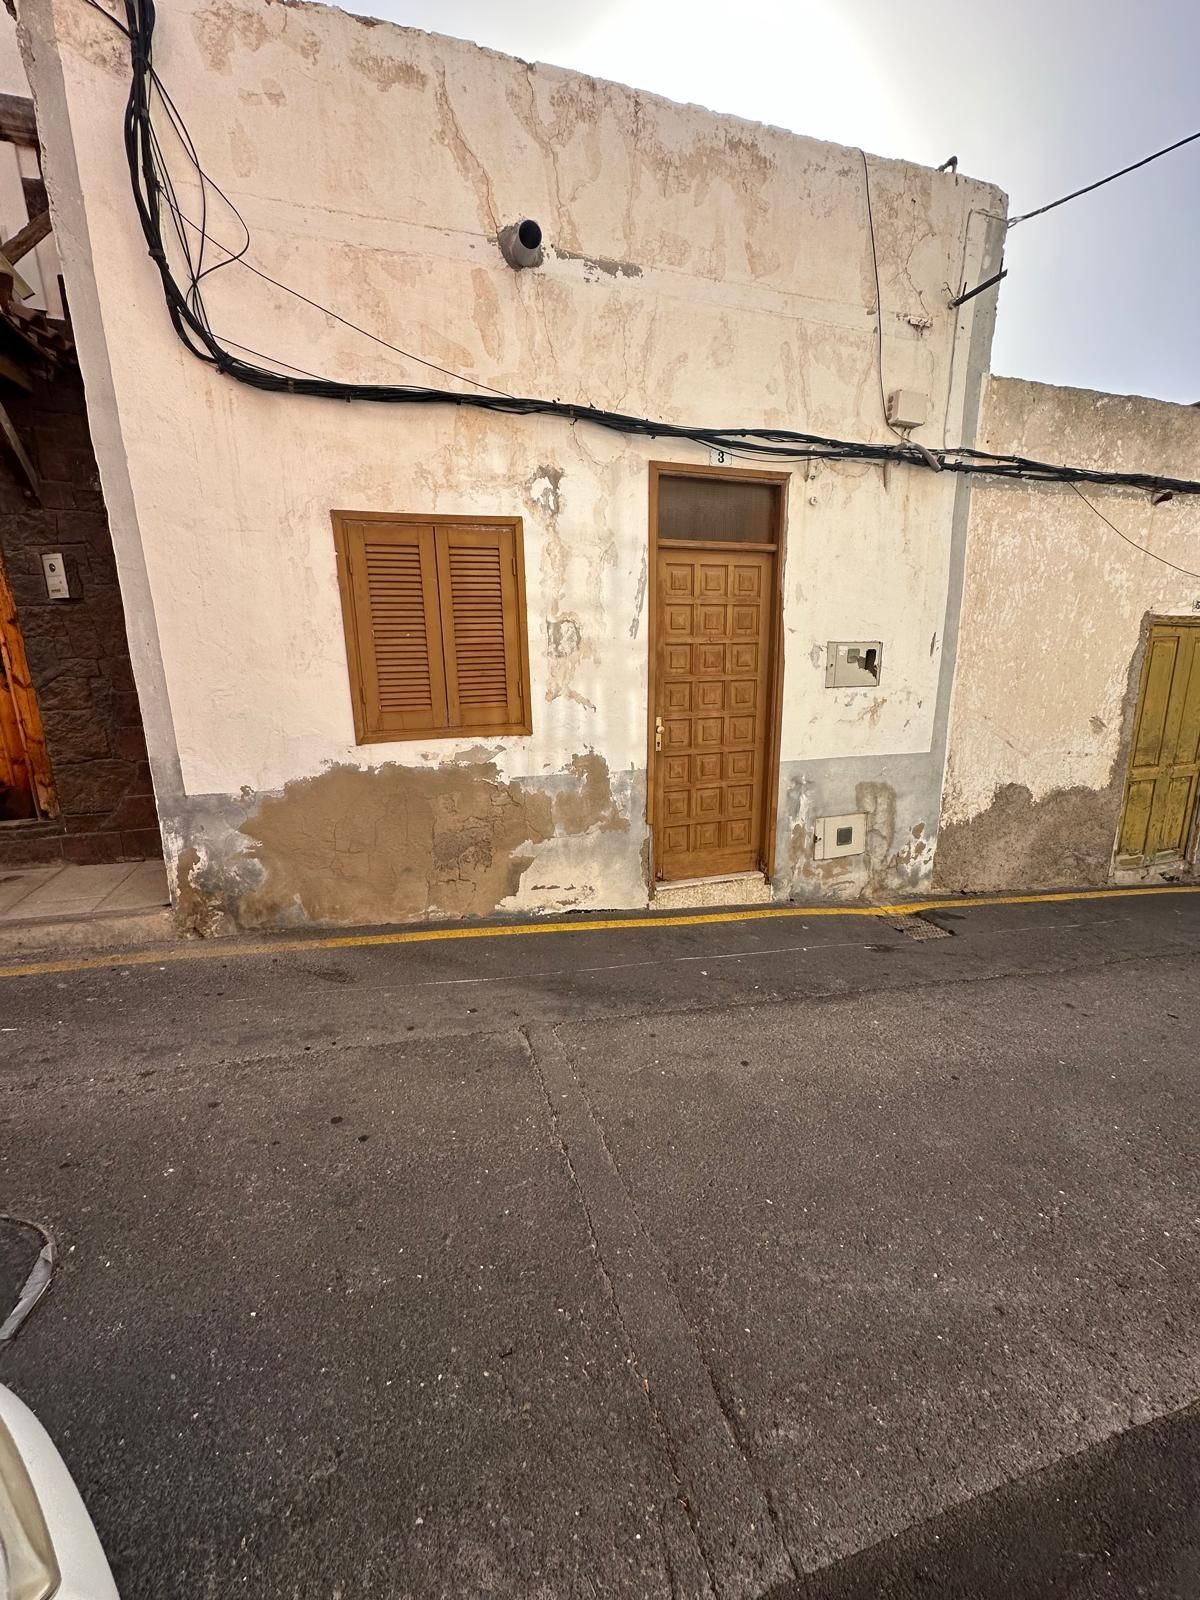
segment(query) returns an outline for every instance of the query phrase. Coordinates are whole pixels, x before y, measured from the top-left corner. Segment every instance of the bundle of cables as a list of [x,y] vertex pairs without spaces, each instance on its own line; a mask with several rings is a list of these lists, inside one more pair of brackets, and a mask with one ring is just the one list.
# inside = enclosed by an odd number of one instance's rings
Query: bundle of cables
[[[152,52],[156,15],[154,0],[125,0],[126,27],[96,0],[87,0],[129,37],[132,79],[124,123],[124,138],[133,193],[149,252],[158,269],[170,318],[177,336],[195,356],[240,383],[266,391],[339,400],[465,406],[506,415],[557,417],[636,436],[690,441],[738,459],[796,461],[816,459],[901,464],[959,473],[1062,483],[1111,485],[1167,493],[1200,493],[1200,482],[1143,473],[1115,472],[1063,465],[960,447],[933,451],[900,436],[886,443],[854,442],[781,428],[689,426],[612,411],[585,404],[512,395],[417,357],[275,279],[247,259],[251,235],[235,206],[204,170],[188,128],[153,65]],[[473,388],[452,389],[401,384],[353,383],[310,373],[213,333],[202,288],[208,274],[234,263],[379,343]],[[201,214],[197,222],[182,211],[153,119],[160,106],[199,182]],[[214,244],[208,226],[210,192],[220,198],[245,235],[240,249]],[[181,285],[171,254],[182,264],[187,280]],[[165,220],[175,237],[170,251],[164,236]],[[221,258],[205,260],[206,254],[219,247]]]

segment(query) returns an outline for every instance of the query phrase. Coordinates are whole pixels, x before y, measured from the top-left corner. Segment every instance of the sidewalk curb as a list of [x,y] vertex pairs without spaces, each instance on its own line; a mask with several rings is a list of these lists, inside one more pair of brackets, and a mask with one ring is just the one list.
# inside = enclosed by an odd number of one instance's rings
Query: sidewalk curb
[[138,910],[80,917],[42,918],[7,922],[0,926],[0,956],[19,956],[52,952],[62,954],[104,952],[155,944],[174,943],[178,939],[170,907],[164,906],[151,910]]
[[[1179,898],[1186,901],[1200,895],[1200,884],[1035,892],[1024,894],[932,897],[894,903],[785,904],[704,911],[548,916],[543,920],[398,925],[371,932],[339,931],[326,927],[224,934],[200,940],[180,933],[169,908],[96,917],[0,924],[0,958],[16,956],[19,964],[0,966],[0,979],[43,976],[80,970],[89,966],[146,965],[218,958],[280,956],[297,952],[331,951],[529,937],[749,923],[822,921],[847,918],[870,922],[942,912],[951,915],[989,907],[1072,905],[1081,902]],[[47,952],[53,959],[21,961]]]

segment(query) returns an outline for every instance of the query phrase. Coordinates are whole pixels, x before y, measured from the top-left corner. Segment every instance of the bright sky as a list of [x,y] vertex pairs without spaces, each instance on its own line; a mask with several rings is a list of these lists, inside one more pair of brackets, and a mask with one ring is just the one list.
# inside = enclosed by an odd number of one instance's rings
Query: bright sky
[[[1200,3],[1196,0],[799,0],[591,0],[376,0],[349,0],[346,8],[466,38],[530,60],[541,60],[873,152],[935,165],[956,154],[962,171],[1007,190],[1013,214],[1029,210],[1200,128]],[[1001,288],[993,368],[1002,374],[1189,402],[1200,400],[1200,146],[1199,142],[1012,233],[1006,260],[1011,273]]]

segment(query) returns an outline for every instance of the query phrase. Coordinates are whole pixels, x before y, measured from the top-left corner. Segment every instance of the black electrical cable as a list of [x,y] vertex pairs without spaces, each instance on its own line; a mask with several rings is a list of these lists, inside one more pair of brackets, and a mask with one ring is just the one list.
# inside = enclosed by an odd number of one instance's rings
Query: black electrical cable
[[875,319],[878,385],[883,419],[886,425],[897,438],[905,439],[889,418],[884,378],[883,343],[883,314],[880,277],[871,193],[868,159],[865,150],[860,150],[863,170],[866,209],[875,294]]
[[1069,486],[1092,512],[1123,540],[1144,555],[1188,577],[1200,579],[1200,573],[1179,565],[1157,554],[1135,541],[1105,515],[1079,488],[1075,482],[1071,482]]
[[227,335],[220,336],[224,343],[243,352],[264,361],[272,363],[275,367],[282,367],[293,373],[306,378],[316,378],[320,376],[306,369],[295,366],[277,357],[272,356],[234,340]]
[[1010,230],[1020,223],[1043,214],[1108,184],[1117,179],[1143,167],[1160,158],[1199,139],[1199,130],[1125,167],[1056,200],[1009,220],[1007,226]]
[[[450,377],[507,398],[514,398],[511,394],[454,371],[404,349],[343,316],[255,266],[242,252],[230,253],[227,260],[216,262],[198,276],[203,277],[226,265],[239,264],[261,279],[359,334],[404,357]],[[180,211],[178,219],[203,235],[205,228]],[[228,250],[227,246],[207,236],[219,249]],[[250,237],[247,231],[247,250]]]
[[[346,318],[267,273],[245,258],[251,243],[250,230],[236,205],[203,167],[186,124],[153,66],[148,64],[149,76],[200,183],[201,221],[197,223],[180,209],[157,135],[149,129],[156,162],[163,175],[163,189],[188,270],[187,301],[196,315],[207,324],[207,318],[199,292],[200,281],[225,266],[240,264],[260,278],[364,336],[406,358],[450,377],[496,394],[507,395],[507,391],[500,390],[409,352]],[[207,225],[208,202],[207,191],[210,187],[233,215],[245,239],[236,251],[211,237]],[[310,377],[316,376],[275,357],[265,356],[226,337],[225,342],[277,365]],[[194,264],[188,244],[179,227],[182,222],[200,234],[198,255]],[[226,253],[224,259],[203,266],[204,250],[209,241]],[[86,0],[128,37],[131,33],[96,0]]]
[[86,3],[101,14],[127,38],[131,37],[129,29],[111,12],[97,0],[86,0]]
[[[778,428],[690,426],[659,421],[577,403],[516,396],[486,386],[401,349],[262,271],[246,260],[250,232],[236,208],[222,195],[247,238],[242,250],[204,267],[204,246],[210,242],[205,203],[200,225],[188,220],[181,211],[152,122],[152,97],[157,92],[204,193],[222,193],[204,171],[187,128],[152,66],[151,51],[156,15],[154,0],[125,0],[126,27],[95,0],[86,0],[124,32],[130,40],[131,83],[124,121],[124,140],[134,201],[151,257],[159,272],[168,314],[178,339],[198,358],[234,380],[263,391],[380,403],[459,405],[510,416],[547,415],[591,424],[636,437],[685,440],[752,459],[802,460],[819,459],[922,465],[959,473],[1048,482],[1084,483],[1200,495],[1200,481],[1167,478],[1153,474],[1096,471],[964,448],[929,451],[900,435],[897,443],[854,442]],[[235,262],[354,330],[458,381],[488,392],[467,392],[403,384],[360,384],[316,376],[294,376],[244,361],[212,332],[203,300],[201,278]],[[200,248],[195,257],[185,241],[186,288],[177,281],[164,241],[163,210],[178,233],[185,224],[201,232]],[[298,374],[301,370],[281,360],[274,363]]]

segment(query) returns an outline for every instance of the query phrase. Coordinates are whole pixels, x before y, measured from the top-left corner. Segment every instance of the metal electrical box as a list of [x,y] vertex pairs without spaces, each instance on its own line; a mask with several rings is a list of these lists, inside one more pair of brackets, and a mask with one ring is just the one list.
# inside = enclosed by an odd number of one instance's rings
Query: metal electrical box
[[825,684],[827,688],[877,687],[881,678],[882,645],[880,641],[829,641],[827,648],[826,675]]
[[41,559],[47,596],[51,600],[69,600],[71,595],[62,555],[58,552],[42,554]]
[[894,391],[888,397],[887,408],[888,421],[896,428],[913,428],[921,426],[927,421],[929,412],[929,402],[927,396],[917,391],[903,389]]
[[863,853],[865,849],[866,813],[859,813],[816,819],[815,856],[816,860],[826,860]]

